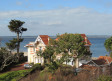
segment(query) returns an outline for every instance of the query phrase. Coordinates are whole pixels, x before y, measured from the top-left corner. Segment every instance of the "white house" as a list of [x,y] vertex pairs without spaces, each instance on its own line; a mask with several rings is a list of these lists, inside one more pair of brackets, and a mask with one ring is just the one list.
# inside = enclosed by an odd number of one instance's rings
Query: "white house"
[[38,63],[39,63],[43,64],[44,60],[43,58],[37,55],[37,51],[42,50],[40,51],[44,51],[46,47],[46,45],[48,45],[49,40],[49,36],[47,35],[40,35],[36,38],[35,42],[31,42],[24,47],[27,47],[28,49],[28,63],[35,63],[33,64]]
[[[49,38],[51,38],[47,35],[40,35],[36,38],[35,42],[31,42],[25,46],[28,48],[28,63],[33,63],[31,62],[35,63],[39,63],[43,64],[44,63],[44,59],[41,57],[37,55],[37,51],[42,50],[40,51],[44,51],[46,48],[46,47],[49,43]],[[81,34],[81,35],[84,39],[85,45],[88,49],[89,51],[90,49],[91,43],[90,42],[85,34]],[[88,61],[88,60],[83,59],[81,58],[82,59],[77,59],[76,63],[76,67],[77,66],[83,65],[81,64],[84,63]],[[72,65],[73,67],[74,63],[73,58],[75,57],[71,58],[70,62],[66,62],[68,63],[64,62],[64,64]],[[55,57],[58,59],[63,55],[60,54]],[[56,39],[57,41],[57,38]]]

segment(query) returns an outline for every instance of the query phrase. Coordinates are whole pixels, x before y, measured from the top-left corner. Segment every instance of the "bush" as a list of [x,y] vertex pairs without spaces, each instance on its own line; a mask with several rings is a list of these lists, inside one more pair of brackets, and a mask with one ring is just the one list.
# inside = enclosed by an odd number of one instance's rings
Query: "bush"
[[31,69],[31,73],[35,71],[36,70],[43,70],[44,68],[45,67],[40,65],[42,64],[38,63],[36,65],[35,63]]
[[99,77],[98,80],[95,81],[112,81],[112,78],[109,76],[105,76],[103,75]]
[[68,65],[64,65],[59,68],[61,75],[66,76],[70,74],[73,74],[73,67],[72,67]]
[[56,62],[52,62],[52,63],[47,65],[47,67],[48,67],[50,72],[53,72],[58,69],[59,66],[58,65]]
[[0,81],[15,81],[26,75],[28,72],[29,74],[29,70],[19,70],[21,71],[16,71],[10,72],[0,75]]
[[24,56],[24,54],[25,53],[21,52],[19,54],[19,63],[26,62],[27,60],[27,56]]

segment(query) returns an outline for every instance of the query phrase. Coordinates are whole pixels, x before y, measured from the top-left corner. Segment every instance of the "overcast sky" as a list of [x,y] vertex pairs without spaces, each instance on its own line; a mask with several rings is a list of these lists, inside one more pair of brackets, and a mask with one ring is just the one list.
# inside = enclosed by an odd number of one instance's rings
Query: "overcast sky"
[[22,26],[25,27],[28,29],[28,31],[23,33],[24,36],[29,36],[45,35],[51,35],[62,34],[66,32],[69,33],[84,33],[87,35],[112,35],[112,0],[0,0],[0,36],[14,36],[15,34],[9,31],[8,27],[10,19],[15,19],[20,20],[25,22],[26,23]]

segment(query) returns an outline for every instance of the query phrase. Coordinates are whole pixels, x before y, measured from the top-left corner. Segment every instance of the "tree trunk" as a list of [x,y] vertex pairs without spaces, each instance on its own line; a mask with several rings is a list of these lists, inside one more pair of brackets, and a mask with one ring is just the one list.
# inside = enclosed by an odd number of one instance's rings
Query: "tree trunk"
[[20,45],[19,36],[19,32],[17,32],[17,52],[18,62],[19,60],[19,51]]
[[76,58],[76,62],[75,65],[76,63],[76,68],[80,67],[79,66],[79,62],[78,58]]

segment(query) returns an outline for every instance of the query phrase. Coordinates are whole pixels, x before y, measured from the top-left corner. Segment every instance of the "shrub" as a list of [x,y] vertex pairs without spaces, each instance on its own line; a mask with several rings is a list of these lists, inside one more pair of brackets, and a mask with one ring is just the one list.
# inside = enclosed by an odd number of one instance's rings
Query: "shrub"
[[38,63],[36,65],[35,63],[31,69],[31,72],[29,73],[32,73],[36,70],[43,70],[44,68],[45,67],[40,65],[42,64]]
[[68,65],[64,65],[59,68],[60,69],[60,73],[64,76],[66,76],[70,74],[73,74],[73,67],[72,67]]
[[99,79],[95,81],[112,81],[112,78],[109,76],[102,75],[98,78]]
[[53,62],[47,65],[49,69],[49,71],[53,73],[54,71],[58,69],[59,66],[58,65],[56,62]]
[[16,71],[10,72],[0,75],[0,81],[15,81],[20,78],[26,75],[27,72],[28,74],[29,70],[19,70],[21,71]]

